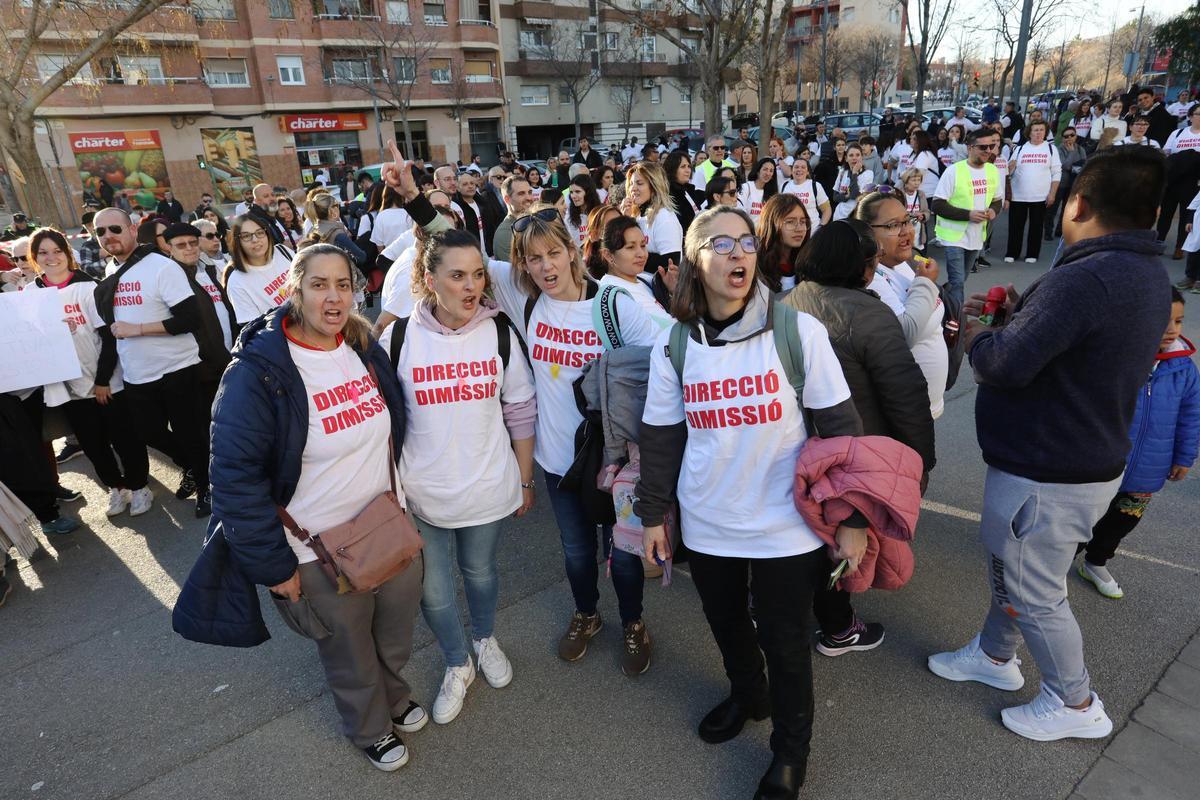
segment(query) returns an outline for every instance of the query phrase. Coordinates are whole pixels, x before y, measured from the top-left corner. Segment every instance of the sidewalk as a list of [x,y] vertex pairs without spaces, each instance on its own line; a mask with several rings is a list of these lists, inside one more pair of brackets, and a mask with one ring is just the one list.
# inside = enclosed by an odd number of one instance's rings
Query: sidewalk
[[1135,797],[1147,800],[1184,800],[1196,797],[1200,780],[1200,630],[1166,669],[1156,685],[1134,712],[1128,723],[1105,749],[1101,757],[1080,782],[1068,800],[1112,800]]

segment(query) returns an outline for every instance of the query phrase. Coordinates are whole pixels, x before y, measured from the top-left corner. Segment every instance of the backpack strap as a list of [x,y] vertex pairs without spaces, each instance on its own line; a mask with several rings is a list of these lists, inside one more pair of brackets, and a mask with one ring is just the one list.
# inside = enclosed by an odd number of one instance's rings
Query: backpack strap
[[628,295],[632,301],[632,295],[625,289],[610,285],[603,286],[592,304],[592,320],[593,328],[599,336],[606,350],[616,350],[625,344],[620,332],[619,320],[616,307],[616,299],[619,294]]
[[690,326],[683,322],[675,322],[670,331],[666,353],[677,375],[682,386],[687,347],[690,336]]
[[524,355],[527,363],[530,361],[526,343],[509,317],[501,311],[493,318],[497,329],[498,354],[501,356],[503,369],[507,369],[510,359],[512,334],[517,333],[516,340]]
[[396,320],[392,326],[392,334],[389,346],[389,356],[393,371],[397,371],[402,347],[405,339],[407,326],[411,317],[404,317]]
[[795,393],[808,435],[815,435],[810,409],[804,406],[803,393],[806,377],[806,369],[802,344],[797,323],[797,312],[783,303],[773,301],[771,312],[768,318],[776,350],[780,358],[786,376]]
[[524,307],[524,323],[526,332],[528,332],[530,321],[538,299],[537,297],[528,297]]

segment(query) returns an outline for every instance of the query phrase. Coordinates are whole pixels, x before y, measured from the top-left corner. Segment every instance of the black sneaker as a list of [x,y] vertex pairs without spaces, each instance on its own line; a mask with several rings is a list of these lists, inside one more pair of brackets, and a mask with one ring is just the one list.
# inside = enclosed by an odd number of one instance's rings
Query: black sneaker
[[820,631],[816,649],[825,656],[835,657],[853,651],[867,651],[875,648],[881,644],[884,638],[884,627],[879,623],[864,623],[855,616],[854,624],[843,634],[839,636],[828,635]]
[[203,518],[211,515],[212,510],[211,503],[211,493],[207,490],[197,496],[195,515],[198,518]]
[[56,456],[56,463],[60,465],[64,464],[77,457],[83,455],[83,448],[77,443],[68,442]]
[[990,262],[982,256],[978,256],[976,259],[976,265],[984,267],[988,267],[992,266]]
[[404,766],[408,761],[408,752],[402,740],[392,731],[382,737],[372,745],[363,749],[371,763],[377,768],[384,771],[394,771]]
[[69,502],[74,502],[79,500],[83,497],[80,492],[58,485],[55,490],[55,497],[58,501]]
[[176,497],[181,500],[186,499],[196,493],[197,486],[191,471],[186,469],[182,475],[180,484],[175,493]]

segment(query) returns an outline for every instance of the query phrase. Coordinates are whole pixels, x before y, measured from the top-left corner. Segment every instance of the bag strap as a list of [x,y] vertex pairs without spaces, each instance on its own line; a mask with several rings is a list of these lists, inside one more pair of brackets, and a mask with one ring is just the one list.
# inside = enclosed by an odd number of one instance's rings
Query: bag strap
[[497,330],[498,353],[501,357],[503,369],[507,369],[510,361],[512,334],[516,333],[516,340],[525,357],[527,364],[530,360],[526,344],[510,318],[504,312],[499,312],[494,319]]
[[615,350],[625,345],[621,335],[619,321],[616,306],[616,297],[621,293],[633,298],[626,289],[610,285],[601,288],[599,295],[594,300],[592,306],[592,324],[606,350]]
[[682,386],[687,347],[690,336],[690,326],[683,322],[677,322],[672,326],[669,336],[666,353],[677,375]]
[[528,297],[524,307],[524,323],[526,332],[528,332],[530,321],[538,299],[537,297]]
[[407,327],[410,317],[399,318],[393,323],[391,339],[389,343],[389,355],[391,364],[394,371],[398,370],[399,361],[402,347],[406,334]]
[[787,378],[795,393],[808,435],[816,435],[810,411],[804,404],[803,393],[806,377],[806,369],[802,344],[797,323],[797,312],[783,303],[773,302],[771,312],[768,317],[775,346]]

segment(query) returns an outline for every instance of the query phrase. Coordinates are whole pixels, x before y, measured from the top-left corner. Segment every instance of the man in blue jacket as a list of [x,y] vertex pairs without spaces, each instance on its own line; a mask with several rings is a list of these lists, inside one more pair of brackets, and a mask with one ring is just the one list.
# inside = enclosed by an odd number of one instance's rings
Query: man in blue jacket
[[[1073,185],[1063,215],[1063,251],[1059,262],[1019,297],[1010,284],[1004,324],[990,328],[974,318],[965,325],[965,346],[979,386],[976,404],[977,435],[988,467],[980,531],[987,554],[991,606],[980,634],[962,649],[929,657],[930,670],[953,681],[975,681],[1013,692],[1025,683],[1014,652],[1022,636],[1042,673],[1041,693],[1030,703],[1002,710],[1003,725],[1022,736],[1039,741],[1108,736],[1113,726],[1091,685],[1084,662],[1081,632],[1067,602],[1066,579],[1079,545],[1085,543],[1119,485],[1129,447],[1129,429],[1139,391],[1151,367],[1170,314],[1170,281],[1158,257],[1161,249],[1152,230],[1165,179],[1165,160],[1152,148],[1125,148],[1091,158]],[[968,316],[979,317],[986,295],[975,294],[963,307]]]

